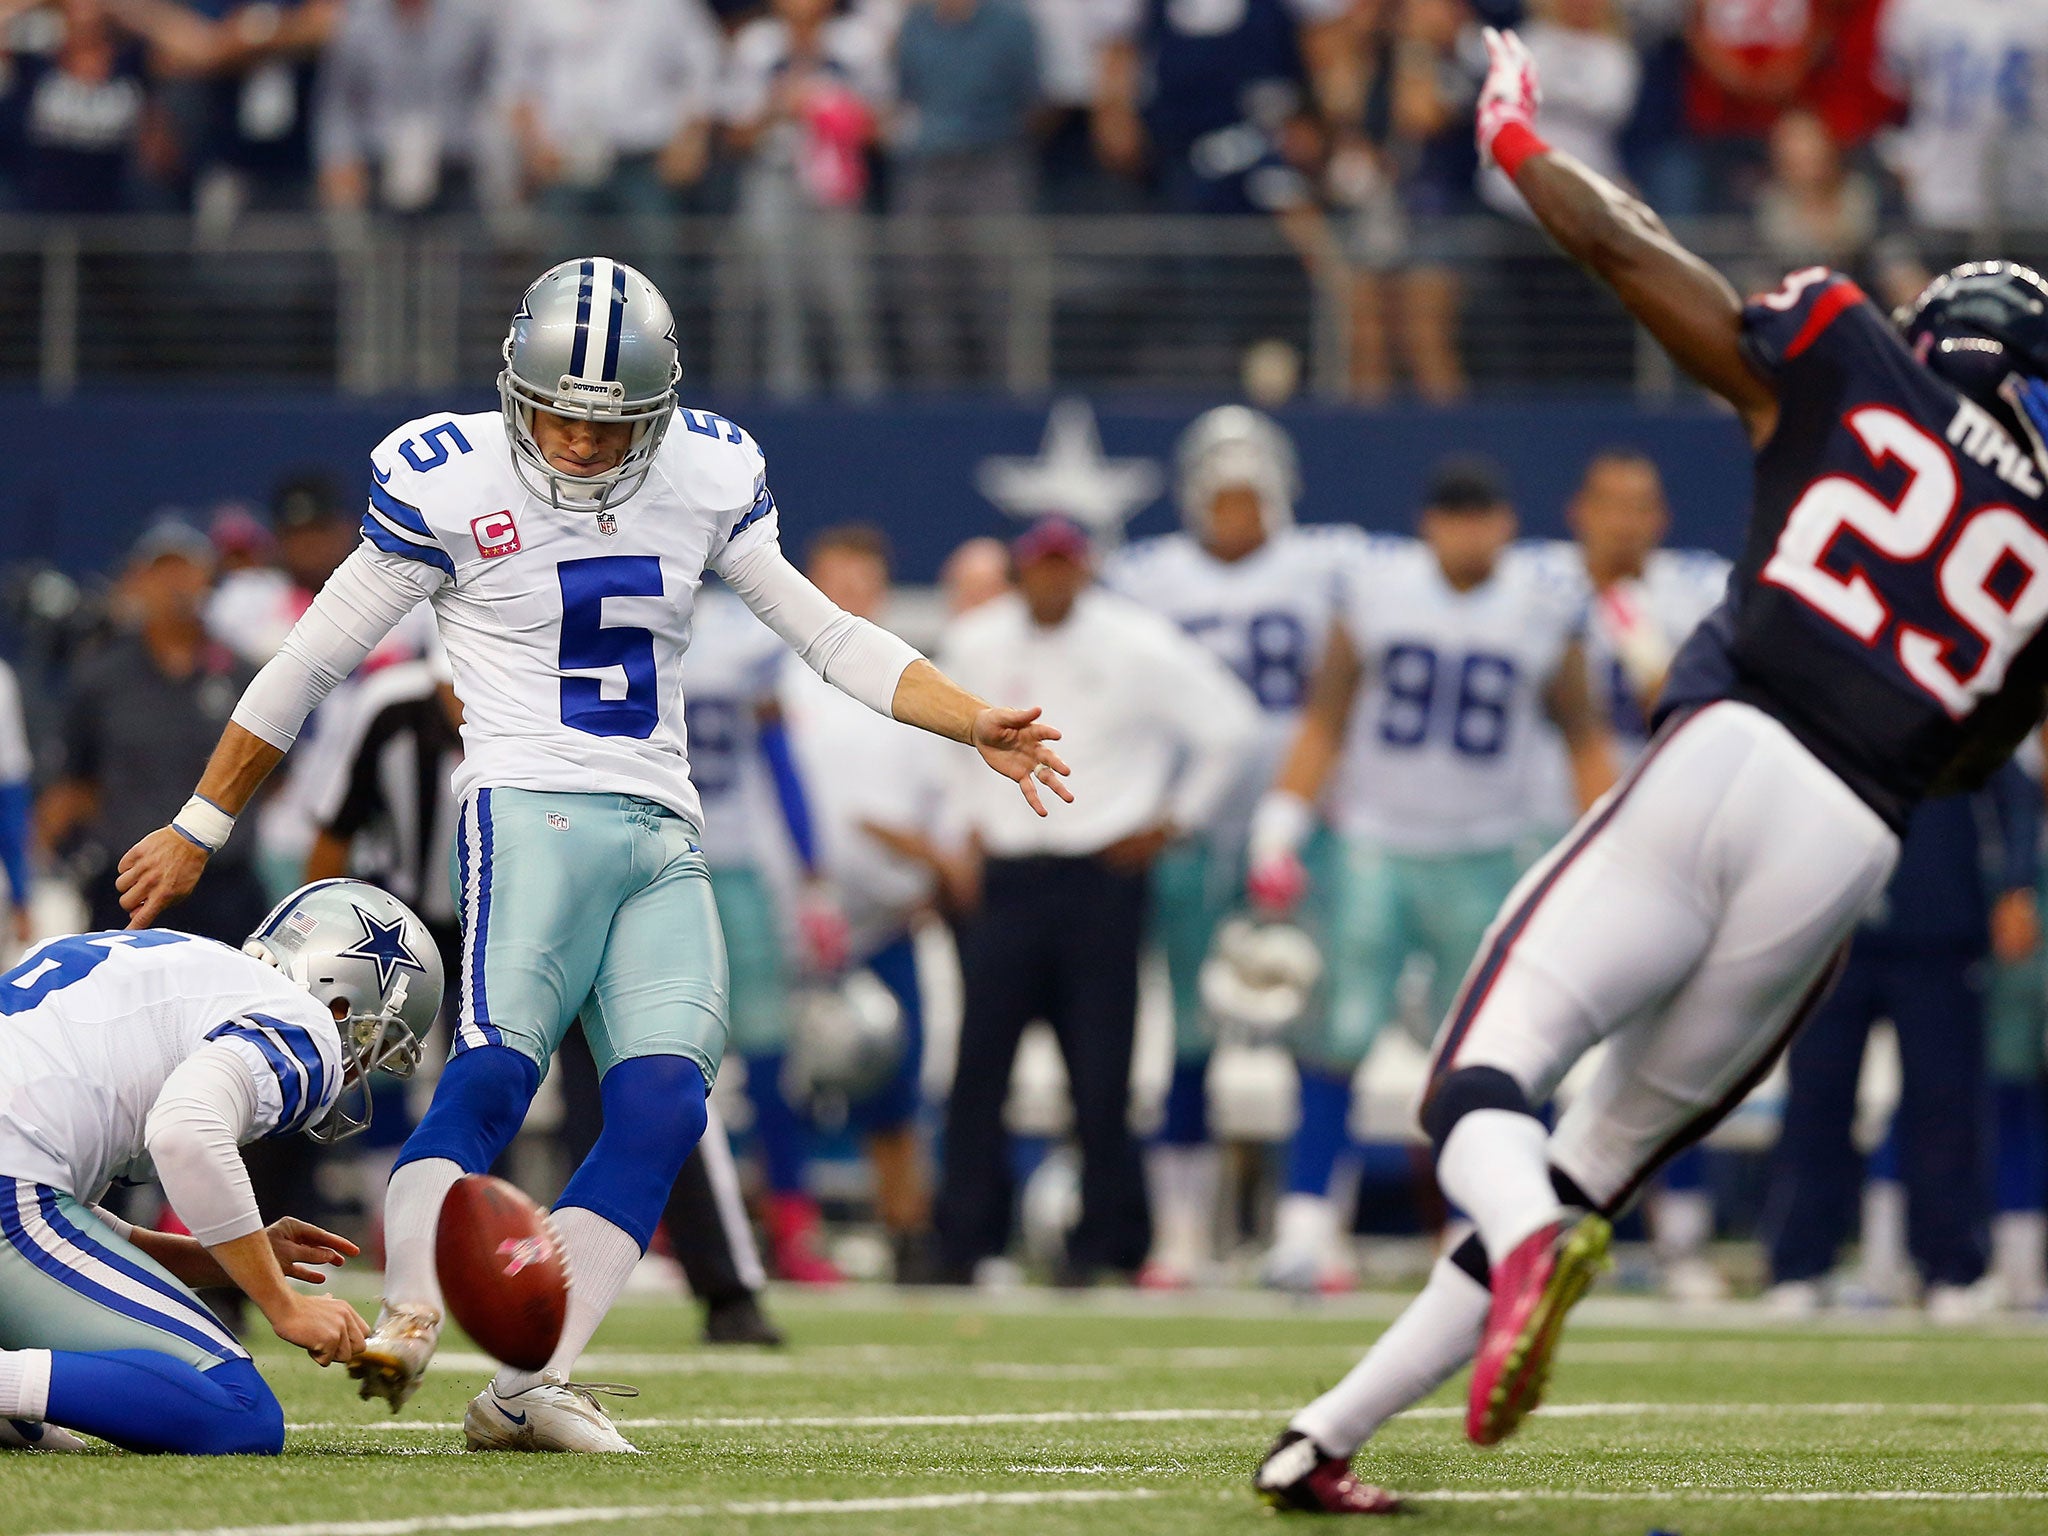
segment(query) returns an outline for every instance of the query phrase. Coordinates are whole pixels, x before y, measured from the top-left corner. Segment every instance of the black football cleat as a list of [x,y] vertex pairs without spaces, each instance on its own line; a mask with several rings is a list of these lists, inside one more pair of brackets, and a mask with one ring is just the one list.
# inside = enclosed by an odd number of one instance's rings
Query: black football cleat
[[1309,1437],[1290,1428],[1278,1438],[1252,1480],[1255,1490],[1277,1511],[1322,1514],[1391,1515],[1403,1512],[1402,1500],[1387,1490],[1358,1482],[1351,1474],[1349,1460],[1328,1455]]
[[702,1333],[703,1343],[710,1345],[756,1345],[780,1348],[786,1341],[784,1334],[765,1316],[752,1292],[742,1294],[707,1304]]

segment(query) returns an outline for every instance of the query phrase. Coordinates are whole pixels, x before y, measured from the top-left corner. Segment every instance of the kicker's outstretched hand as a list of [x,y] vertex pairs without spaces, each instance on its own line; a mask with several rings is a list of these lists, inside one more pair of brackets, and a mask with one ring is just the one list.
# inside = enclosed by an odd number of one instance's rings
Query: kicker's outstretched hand
[[992,769],[1018,783],[1025,798],[1038,816],[1048,815],[1040,790],[1041,784],[1069,804],[1075,798],[1064,781],[1071,769],[1050,744],[1061,737],[1059,730],[1040,720],[1041,709],[990,706],[979,711],[973,720],[972,743]]

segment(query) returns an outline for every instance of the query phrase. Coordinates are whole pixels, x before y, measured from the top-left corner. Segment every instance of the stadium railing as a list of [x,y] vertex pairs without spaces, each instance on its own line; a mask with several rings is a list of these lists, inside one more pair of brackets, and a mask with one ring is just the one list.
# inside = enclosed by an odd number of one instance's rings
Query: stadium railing
[[[1312,260],[1293,249],[1275,222],[1259,219],[1136,217],[999,219],[932,225],[891,218],[852,219],[757,235],[737,218],[559,226],[337,222],[315,217],[249,217],[218,238],[179,218],[46,221],[0,218],[0,383],[61,397],[83,388],[146,382],[327,389],[359,394],[482,385],[495,375],[505,323],[526,283],[550,261],[595,248],[636,262],[665,290],[675,308],[687,371],[721,389],[786,394],[937,388],[1027,396],[1058,388],[1215,393],[1237,389],[1254,343],[1269,367],[1297,370],[1304,391],[1335,400],[1354,394],[1354,305],[1376,290],[1389,333],[1399,337],[1404,274],[1426,268],[1453,274],[1459,296],[1457,350],[1477,392],[1579,391],[1659,397],[1678,387],[1670,367],[1609,299],[1528,230],[1491,217],[1427,226],[1407,240],[1348,242],[1340,225]],[[1774,283],[1778,274],[1758,270],[1750,226],[1738,220],[1688,226],[1682,235],[1744,282]],[[776,346],[776,305],[796,306],[800,344]],[[920,343],[934,315],[949,316],[941,360]]]

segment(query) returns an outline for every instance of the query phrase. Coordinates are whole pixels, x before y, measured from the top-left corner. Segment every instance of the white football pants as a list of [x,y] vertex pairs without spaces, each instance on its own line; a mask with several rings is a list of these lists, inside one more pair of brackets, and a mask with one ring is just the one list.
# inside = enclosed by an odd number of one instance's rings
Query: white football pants
[[1453,1068],[1494,1067],[1514,1078],[1534,1105],[1547,1101],[1568,1069],[1598,1042],[1612,1042],[1588,1089],[1570,1103],[1551,1137],[1549,1157],[1604,1210],[1620,1210],[1660,1165],[1709,1129],[1758,1082],[1830,982],[1836,956],[1890,878],[1900,844],[1880,817],[1773,718],[1746,704],[1721,700],[1667,726],[1634,768],[1517,887],[1490,929],[1437,1040],[1431,1083]]

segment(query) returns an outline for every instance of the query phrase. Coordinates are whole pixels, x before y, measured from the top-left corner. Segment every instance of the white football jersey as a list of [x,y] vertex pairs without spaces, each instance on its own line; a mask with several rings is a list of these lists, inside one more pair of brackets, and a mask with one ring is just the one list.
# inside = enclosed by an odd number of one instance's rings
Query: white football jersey
[[812,817],[818,866],[849,925],[852,957],[864,960],[901,936],[916,911],[931,900],[936,880],[928,866],[904,858],[863,829],[867,823],[944,840],[947,798],[962,747],[880,715],[827,683],[791,654],[780,667],[780,707]]
[[1515,546],[1504,554],[1490,580],[1463,594],[1450,587],[1434,554],[1418,539],[1378,539],[1347,582],[1341,622],[1366,671],[1326,803],[1338,830],[1410,854],[1448,854],[1514,847],[1542,827],[1551,812],[1544,771],[1544,694],[1568,648],[1584,631],[1585,587],[1534,546]]
[[1220,830],[1247,825],[1252,801],[1269,783],[1290,742],[1338,610],[1346,573],[1364,559],[1372,540],[1352,524],[1299,525],[1276,532],[1256,551],[1235,563],[1217,560],[1191,534],[1180,532],[1137,543],[1114,554],[1105,565],[1101,579],[1106,586],[1168,618],[1208,648],[1250,688],[1262,711],[1257,749],[1247,761],[1242,792],[1226,796],[1218,812]]
[[775,701],[780,664],[793,657],[785,644],[732,592],[716,587],[700,593],[681,670],[691,775],[702,805],[702,847],[712,867],[757,867],[780,837],[780,813],[774,783],[760,743],[760,712]]
[[25,782],[31,778],[33,764],[27,736],[18,682],[15,674],[5,661],[0,661],[0,787]]
[[[1651,625],[1667,656],[1673,656],[1726,593],[1731,562],[1706,551],[1654,550],[1630,596],[1640,604],[1643,619]],[[1608,715],[1624,767],[1631,763],[1648,744],[1648,714],[1617,653],[1611,615],[1596,601],[1589,612],[1586,654],[1594,688]],[[1583,578],[1583,560],[1576,567]]]
[[454,781],[459,795],[479,786],[636,795],[662,804],[702,829],[703,815],[689,772],[681,674],[697,593],[706,571],[777,536],[778,521],[760,449],[740,427],[706,411],[678,410],[643,486],[628,500],[604,512],[555,508],[529,494],[514,470],[501,414],[420,417],[390,435],[372,453],[373,486],[363,532],[378,549],[440,573],[431,600],[465,709],[465,760]]
[[1940,230],[1971,233],[1995,221],[2028,222],[2048,196],[2048,18],[2033,0],[1888,0],[1881,14],[1879,43],[1885,72],[1898,95],[1911,103],[1907,121],[1897,132],[1887,158],[1901,174],[1915,224]]
[[145,1121],[171,1073],[209,1040],[223,1040],[245,1061],[256,1088],[257,1117],[248,1139],[303,1130],[331,1107],[342,1086],[343,1064],[338,1029],[325,1007],[270,966],[214,941],[160,929],[75,935],[39,943],[0,977],[0,1174],[51,1186],[85,1201],[96,1200],[112,1181],[141,1182],[154,1176],[145,1148]]

